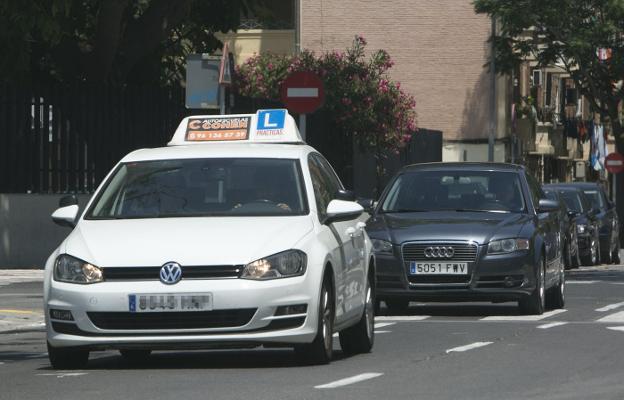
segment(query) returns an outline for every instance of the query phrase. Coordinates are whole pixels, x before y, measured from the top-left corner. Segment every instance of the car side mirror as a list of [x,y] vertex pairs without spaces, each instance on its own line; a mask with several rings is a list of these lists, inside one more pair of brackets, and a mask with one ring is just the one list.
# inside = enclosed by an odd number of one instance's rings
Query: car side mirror
[[67,227],[74,228],[76,224],[76,219],[78,215],[79,209],[79,205],[69,205],[69,206],[58,208],[51,216],[53,221],[57,224],[61,226]]
[[567,212],[567,215],[572,218],[576,217],[579,214],[576,212],[571,210]]
[[336,200],[332,200],[328,205],[326,210],[327,215],[324,222],[326,224],[330,224],[334,222],[348,221],[353,220],[357,218],[362,214],[364,210],[362,206],[357,203],[353,201]]
[[59,201],[59,208],[68,207],[66,206],[75,205],[79,205],[79,203],[78,199],[76,195],[70,194],[72,195],[67,195],[60,198]]
[[371,213],[373,212],[377,202],[372,199],[362,198],[359,199],[357,199],[357,203],[363,207],[366,212]]
[[546,199],[540,199],[538,204],[537,211],[541,213],[557,211],[560,207],[558,202],[554,200]]
[[356,197],[354,191],[350,190],[340,189],[335,195],[335,199],[347,201],[355,201]]

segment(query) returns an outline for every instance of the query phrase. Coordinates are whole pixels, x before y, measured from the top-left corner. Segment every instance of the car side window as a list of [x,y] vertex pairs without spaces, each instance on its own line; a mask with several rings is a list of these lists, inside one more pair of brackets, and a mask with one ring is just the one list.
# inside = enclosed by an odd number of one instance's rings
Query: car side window
[[528,174],[525,174],[529,188],[530,193],[533,203],[534,207],[537,208],[539,203],[540,199],[546,198],[542,188],[534,177]]
[[327,181],[335,191],[332,193],[336,194],[338,190],[344,189],[344,188],[340,180],[334,170],[329,163],[324,157],[319,154],[313,154],[312,157],[315,158],[320,166],[322,174],[325,175]]
[[311,155],[308,158],[308,165],[312,182],[319,220],[323,220],[326,215],[327,206],[334,196],[335,191],[332,191],[332,187],[324,173],[321,166],[316,158]]

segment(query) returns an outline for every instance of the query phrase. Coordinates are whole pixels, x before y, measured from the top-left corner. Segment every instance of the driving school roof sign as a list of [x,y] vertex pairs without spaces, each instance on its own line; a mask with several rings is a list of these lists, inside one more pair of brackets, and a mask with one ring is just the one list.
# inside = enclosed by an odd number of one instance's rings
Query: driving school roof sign
[[281,143],[298,143],[302,140],[294,120],[285,109],[276,109],[274,110],[260,110],[255,114],[220,115],[200,116],[191,116],[183,119],[177,129],[172,139],[167,145],[178,145],[218,142],[237,142],[241,143],[258,142]]

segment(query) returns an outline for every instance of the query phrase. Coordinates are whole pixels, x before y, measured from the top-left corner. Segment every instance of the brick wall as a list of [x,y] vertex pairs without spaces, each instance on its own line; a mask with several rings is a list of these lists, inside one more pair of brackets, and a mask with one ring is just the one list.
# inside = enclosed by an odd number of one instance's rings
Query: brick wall
[[401,82],[403,88],[415,96],[417,101],[418,125],[424,128],[444,131],[444,140],[478,139],[487,138],[488,126],[490,80],[487,70],[483,66],[487,61],[489,50],[487,41],[491,27],[488,17],[475,14],[470,0],[301,0],[301,47],[319,52],[344,49],[349,46],[355,34],[361,34],[368,40],[368,50],[383,48],[387,50],[396,62],[390,72],[393,79]]

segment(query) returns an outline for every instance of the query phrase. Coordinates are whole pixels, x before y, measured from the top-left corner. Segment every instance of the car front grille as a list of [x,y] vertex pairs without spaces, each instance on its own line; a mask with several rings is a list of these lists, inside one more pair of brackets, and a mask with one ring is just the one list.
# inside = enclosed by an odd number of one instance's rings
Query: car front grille
[[[433,243],[429,242],[425,243],[417,242],[412,242],[406,243],[402,246],[402,254],[404,262],[408,263],[412,261],[443,262],[443,261],[464,262],[475,262],[477,257],[477,245],[473,243],[460,243],[438,242]],[[427,258],[425,255],[425,249],[428,247],[452,247],[454,251],[453,257],[449,258]]]
[[[182,266],[182,279],[205,279],[228,278],[238,278],[242,270],[242,266],[230,265],[217,265],[215,266]],[[160,280],[159,276],[161,267],[102,267],[104,279],[110,281],[148,280]]]
[[88,316],[93,324],[100,329],[111,330],[152,330],[226,328],[239,327],[246,325],[251,320],[257,309],[253,308],[246,309],[233,309],[206,311],[186,312],[152,312],[142,313],[120,312],[87,312]]
[[470,275],[409,275],[408,278],[409,282],[413,284],[469,284],[471,277]]

